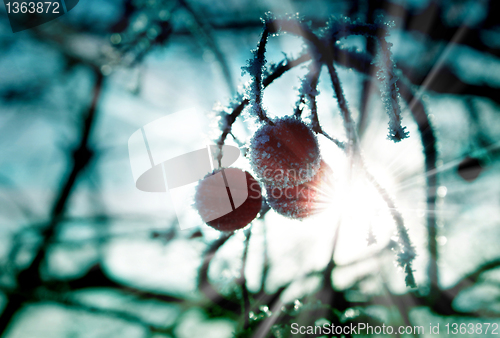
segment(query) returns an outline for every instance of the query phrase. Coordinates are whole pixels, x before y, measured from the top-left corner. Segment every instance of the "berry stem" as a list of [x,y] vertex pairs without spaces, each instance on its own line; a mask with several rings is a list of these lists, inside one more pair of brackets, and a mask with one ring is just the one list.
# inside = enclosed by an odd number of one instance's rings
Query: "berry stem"
[[306,76],[302,84],[301,93],[301,98],[296,105],[295,116],[301,116],[302,110],[298,108],[301,103],[306,103],[304,99],[308,98],[307,99],[311,113],[311,127],[314,132],[318,134],[322,134],[331,141],[335,143],[340,149],[344,149],[345,147],[344,143],[332,137],[325,132],[321,126],[319,119],[317,108],[317,104],[316,97],[318,93],[317,91],[317,87],[322,66],[324,66],[321,63],[313,61],[309,66],[309,72]]
[[245,70],[254,78],[251,84],[250,102],[254,110],[254,114],[262,121],[271,124],[273,122],[268,118],[262,103],[263,89],[263,71],[265,68],[266,61],[265,57],[266,45],[269,34],[267,27],[266,27],[263,32],[257,48],[254,52],[254,57],[248,61],[248,66],[243,68]]
[[317,103],[316,105],[317,86],[319,81],[319,77],[321,70],[321,64],[314,61],[309,64],[308,68],[308,72],[302,82],[300,90],[300,94],[299,99],[296,103],[295,107],[294,116],[299,117],[302,115],[303,110],[303,106],[308,103],[314,120],[315,116],[316,125],[320,125],[317,119]]
[[[271,73],[264,77],[262,83],[263,87],[265,88],[271,84],[272,82],[291,69],[298,66],[311,59],[311,55],[306,53],[293,60],[285,59],[276,66]],[[242,99],[241,103],[237,104],[233,109],[233,111],[229,114],[224,114],[223,118],[227,119],[226,120],[225,127],[223,128],[222,133],[217,142],[217,144],[220,148],[224,144],[227,137],[231,131],[232,126],[236,120],[241,114],[246,106],[251,102],[247,99]],[[223,156],[220,153],[219,156]]]
[[261,120],[266,122],[270,122],[264,109],[262,104],[263,90],[262,79],[263,81],[263,70],[266,62],[265,57],[266,45],[268,38],[269,33],[267,29],[264,29],[259,43],[257,52],[256,57],[257,61],[260,66],[258,69],[259,70],[255,75],[255,102],[257,115]]
[[344,125],[346,132],[348,141],[351,146],[356,143],[356,134],[354,126],[354,122],[351,114],[348,107],[338,75],[332,63],[328,63],[327,65],[330,77],[335,94],[344,121]]

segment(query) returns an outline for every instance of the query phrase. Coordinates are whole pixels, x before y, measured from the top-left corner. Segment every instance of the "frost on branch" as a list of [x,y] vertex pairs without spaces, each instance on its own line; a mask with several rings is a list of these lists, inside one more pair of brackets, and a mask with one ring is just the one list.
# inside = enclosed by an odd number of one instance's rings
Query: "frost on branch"
[[388,138],[394,142],[398,142],[408,137],[408,133],[402,125],[401,122],[401,110],[399,102],[399,89],[397,85],[398,77],[395,72],[396,67],[392,57],[390,49],[393,44],[386,41],[385,37],[380,37],[380,43],[381,51],[376,60],[379,68],[377,75],[382,84],[381,91],[382,100],[386,108],[389,118],[389,131]]
[[248,72],[252,76],[252,80],[250,84],[250,89],[248,92],[248,98],[250,102],[251,111],[263,121],[268,120],[262,104],[263,86],[263,77],[266,61],[265,55],[267,39],[269,34],[266,28],[263,33],[257,49],[252,51],[253,57],[248,62],[247,66],[242,67],[243,73]]
[[317,88],[321,66],[315,62],[311,62],[308,68],[308,72],[301,81],[301,85],[298,92],[299,93],[299,97],[295,105],[294,115],[300,117],[308,102],[309,107],[312,117],[312,127],[315,132],[319,132],[320,128],[319,123],[317,116],[317,110],[316,97],[319,93]]
[[375,235],[373,231],[373,227],[372,224],[370,224],[366,240],[367,240],[367,245],[370,246],[377,243],[377,240]]
[[399,100],[399,90],[397,85],[398,77],[395,72],[396,68],[395,63],[392,58],[391,50],[392,44],[386,41],[386,38],[389,34],[388,28],[393,24],[383,22],[383,18],[379,18],[375,24],[370,24],[359,22],[359,20],[353,21],[346,17],[334,17],[329,20],[328,25],[325,31],[325,35],[330,39],[337,42],[342,38],[352,35],[362,35],[374,39],[378,42],[380,51],[376,58],[376,65],[378,69],[377,76],[381,83],[381,97],[389,118],[389,131],[388,138],[394,142],[398,142],[408,137],[408,133],[401,123],[402,118]]
[[413,274],[412,263],[416,256],[415,250],[413,245],[408,235],[407,229],[401,224],[398,228],[398,239],[399,249],[396,255],[396,261],[398,265],[403,269],[406,275],[405,281],[407,286],[416,289],[417,285]]
[[[264,21],[265,27],[257,49],[252,52],[253,56],[242,70],[250,74],[252,78],[247,87],[239,105],[233,105],[233,112],[225,116],[226,120],[221,122],[222,135],[219,144],[223,142],[225,136],[230,133],[231,125],[248,103],[250,107],[249,112],[259,118],[263,124],[251,140],[249,154],[252,168],[262,183],[272,188],[295,187],[301,184],[281,175],[266,177],[267,169],[277,169],[279,173],[292,169],[296,171],[303,166],[296,167],[297,161],[293,159],[279,160],[285,155],[289,155],[285,148],[298,149],[304,142],[297,142],[291,147],[284,146],[288,137],[277,141],[270,147],[271,137],[274,133],[281,134],[282,122],[289,119],[302,123],[302,110],[309,107],[311,115],[311,132],[321,133],[345,151],[346,155],[355,158],[363,163],[363,159],[355,125],[335,65],[347,61],[335,54],[349,55],[349,61],[357,69],[370,76],[369,67],[375,64],[379,71],[378,76],[383,85],[382,96],[390,117],[390,138],[396,142],[408,136],[401,124],[397,78],[390,51],[390,45],[385,39],[387,33],[382,24],[365,24],[357,21],[353,22],[346,18],[336,22],[331,21],[330,26],[315,32],[308,24],[289,16],[281,19],[271,18]],[[310,60],[308,72],[302,80],[293,116],[288,116],[283,119],[269,119],[262,105],[262,95],[266,87],[288,70]],[[334,96],[340,108],[349,145],[343,144],[325,133],[319,121],[319,112],[315,101],[318,95],[317,86],[320,71],[323,66],[327,67],[334,92]],[[378,183],[363,164],[363,168],[367,177],[377,189],[385,201],[396,223],[399,248],[395,250],[397,263],[406,273],[405,283],[410,287],[416,287],[412,266],[416,255],[402,217],[388,193]],[[306,44],[304,54],[295,60],[286,59],[279,63],[266,66],[266,45],[269,35],[287,33],[301,37]],[[377,56],[339,47],[339,39],[355,34],[363,35],[379,42],[381,51]],[[368,239],[369,244],[376,241],[371,232]],[[380,37],[377,33],[380,29],[382,33]],[[332,45],[334,53],[331,52]]]
[[377,33],[380,28],[378,24],[372,24],[362,23],[359,19],[354,21],[347,17],[342,16],[338,17],[332,16],[328,22],[325,32],[329,39],[333,40],[337,40],[341,38],[347,37],[351,35],[361,35],[368,36],[374,38],[377,36]]

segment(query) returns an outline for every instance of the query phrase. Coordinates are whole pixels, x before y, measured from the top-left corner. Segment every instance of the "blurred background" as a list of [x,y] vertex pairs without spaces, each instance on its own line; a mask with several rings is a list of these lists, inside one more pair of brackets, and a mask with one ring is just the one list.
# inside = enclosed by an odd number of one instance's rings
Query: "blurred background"
[[[311,325],[320,323],[424,326],[427,337],[429,323],[440,324],[443,337],[446,323],[497,323],[500,315],[500,151],[500,41],[499,2],[495,0],[387,0],[313,1],[83,0],[67,14],[41,26],[13,34],[4,7],[0,11],[0,319],[0,336],[9,338],[108,337],[290,337],[290,324]],[[333,171],[336,188],[326,211],[303,221],[290,220],[265,209],[250,227],[228,236],[199,223],[181,232],[167,193],[145,193],[136,189],[130,166],[127,144],[130,135],[147,123],[181,110],[199,106],[214,122],[212,139],[218,139],[220,112],[230,112],[250,77],[241,73],[263,33],[261,18],[268,10],[277,15],[298,13],[314,30],[324,26],[331,16],[345,16],[365,22],[394,21],[388,39],[404,88],[401,96],[416,98],[408,104],[401,98],[403,122],[410,137],[396,144],[387,139],[388,118],[383,106],[375,70],[358,68],[348,58],[338,59],[337,69],[350,108],[356,120],[365,162],[376,180],[389,192],[402,216],[418,255],[413,266],[418,289],[407,288],[404,273],[394,264],[395,225],[386,203],[362,172],[350,169],[344,152],[320,134],[321,154]],[[285,72],[264,90],[264,103],[270,116],[292,115],[307,62]],[[323,130],[344,141],[343,122],[326,71],[319,78],[318,114]],[[270,38],[266,59],[275,63],[300,57],[305,42],[288,34]],[[226,144],[246,145],[256,127],[255,118],[245,111],[235,124]],[[374,54],[378,46],[361,34],[340,41],[345,50]],[[371,246],[366,241],[371,234],[378,240]],[[251,170],[243,157],[239,167]]]

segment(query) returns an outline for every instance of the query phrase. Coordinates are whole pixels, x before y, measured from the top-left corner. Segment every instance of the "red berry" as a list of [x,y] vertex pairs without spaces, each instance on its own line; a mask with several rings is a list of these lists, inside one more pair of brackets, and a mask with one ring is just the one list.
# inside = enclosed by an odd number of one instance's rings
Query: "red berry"
[[302,219],[312,215],[320,211],[326,207],[331,199],[331,194],[332,184],[331,180],[332,176],[332,169],[323,161],[321,161],[320,168],[312,180],[294,187],[286,188],[266,187],[267,195],[267,200],[270,206],[278,213],[284,216],[295,219]]
[[248,172],[235,168],[225,168],[227,169],[217,170],[210,174],[200,181],[196,189],[195,198],[195,205],[203,221],[213,228],[222,231],[232,231],[243,228],[255,218],[261,209],[262,197],[260,185]]
[[315,135],[311,129],[299,119],[294,117],[286,117],[273,120],[273,125],[267,124],[261,127],[254,135],[251,141],[250,150],[250,158],[253,170],[266,186],[282,188],[293,187],[311,180],[319,168],[321,159],[318,143]]

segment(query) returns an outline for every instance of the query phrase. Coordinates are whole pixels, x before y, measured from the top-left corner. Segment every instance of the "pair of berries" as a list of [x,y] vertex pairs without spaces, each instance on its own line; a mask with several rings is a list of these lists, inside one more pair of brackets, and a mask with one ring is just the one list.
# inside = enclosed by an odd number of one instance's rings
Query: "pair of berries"
[[[316,137],[311,129],[299,119],[292,117],[285,117],[274,120],[272,124],[267,124],[261,127],[254,135],[250,144],[250,159],[252,168],[266,189],[268,203],[277,213],[293,219],[302,219],[311,215],[318,211],[328,194],[327,191],[330,186],[331,169],[321,158],[318,143]],[[251,222],[257,215],[261,208],[262,198],[260,185],[249,173],[235,168],[229,168],[216,171],[203,179],[198,185],[195,197],[195,204],[200,215],[207,224],[221,231],[232,231],[242,228]],[[235,200],[235,196],[249,196],[239,207],[232,203],[233,210],[222,216],[217,218],[213,214],[213,205],[219,205],[228,198]],[[225,189],[215,188],[213,175],[224,175]],[[241,183],[231,183],[231,176],[242,175],[243,172],[246,177],[246,186]]]
[[326,201],[330,185],[331,169],[321,158],[318,142],[315,135],[311,129],[299,119],[294,117],[285,117],[274,121],[274,125],[265,125],[256,132],[251,141],[251,149],[250,158],[253,169],[264,184],[266,188],[268,203],[276,212],[284,216],[295,219],[303,219],[319,211]]

